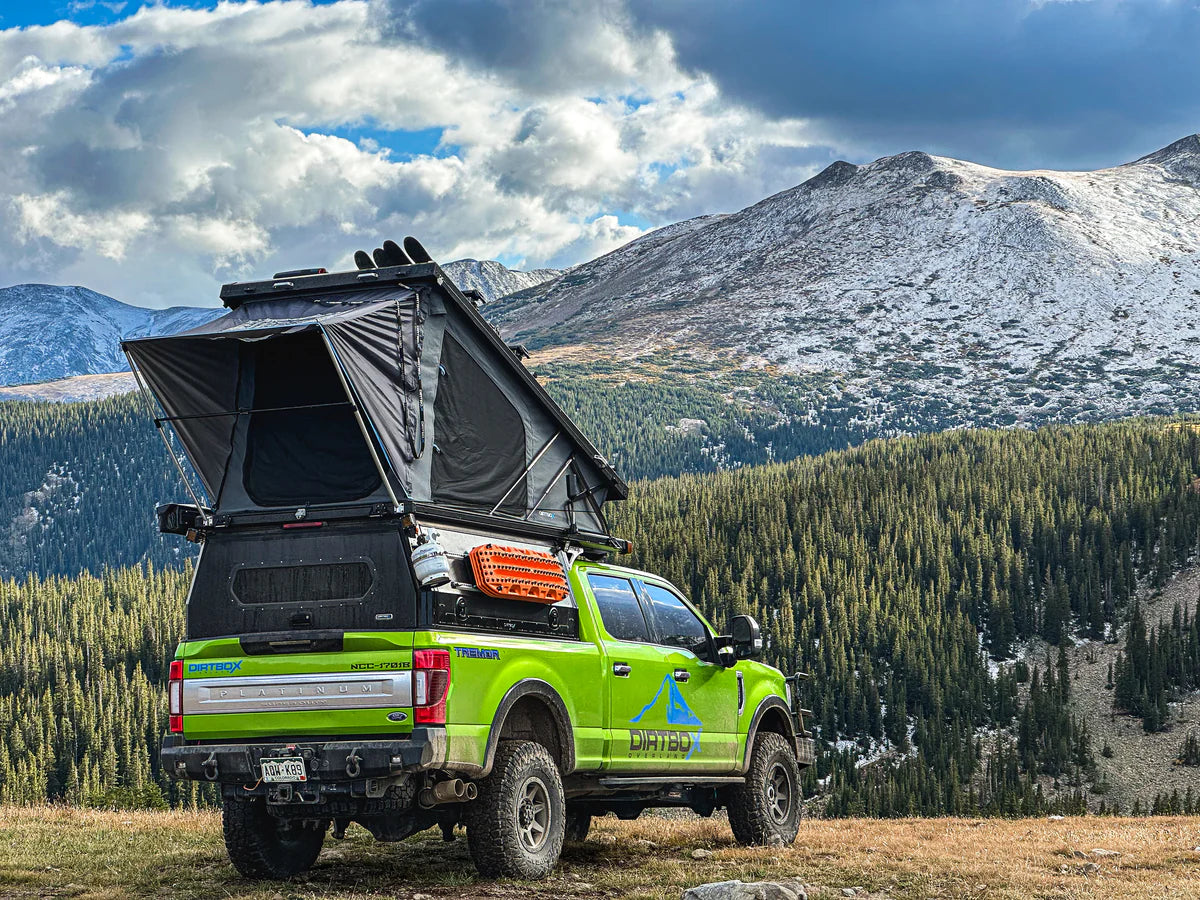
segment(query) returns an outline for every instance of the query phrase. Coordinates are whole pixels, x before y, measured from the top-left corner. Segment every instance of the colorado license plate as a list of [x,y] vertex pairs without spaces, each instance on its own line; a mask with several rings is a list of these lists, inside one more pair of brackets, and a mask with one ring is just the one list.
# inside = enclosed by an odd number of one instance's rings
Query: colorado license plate
[[301,757],[292,757],[291,758],[261,759],[262,775],[262,780],[267,783],[286,783],[307,782],[307,776],[304,761]]

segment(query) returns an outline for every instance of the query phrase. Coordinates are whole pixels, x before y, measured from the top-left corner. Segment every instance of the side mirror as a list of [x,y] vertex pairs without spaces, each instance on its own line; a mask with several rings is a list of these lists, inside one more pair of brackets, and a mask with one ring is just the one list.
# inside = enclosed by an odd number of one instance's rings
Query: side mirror
[[752,659],[760,656],[763,648],[760,627],[753,617],[746,615],[741,615],[733,618],[730,624],[730,628],[734,649],[737,659]]

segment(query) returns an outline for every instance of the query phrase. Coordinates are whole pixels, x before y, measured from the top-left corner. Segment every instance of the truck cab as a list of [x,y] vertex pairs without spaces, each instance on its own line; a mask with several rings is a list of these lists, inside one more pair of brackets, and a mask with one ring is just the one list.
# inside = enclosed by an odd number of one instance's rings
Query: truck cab
[[676,586],[656,575],[612,563],[629,545],[609,532],[602,505],[625,494],[624,484],[465,299],[431,263],[330,276],[322,273],[225,288],[230,317],[184,335],[127,342],[132,368],[161,406],[157,425],[175,431],[201,483],[192,503],[161,506],[160,528],[200,544],[183,637],[169,670],[169,727],[160,758],[169,776],[217,785],[222,795],[225,842],[234,866],[247,877],[286,878],[312,866],[329,832],[337,839],[354,822],[385,842],[438,826],[449,839],[464,824],[473,861],[482,874],[541,878],[553,869],[565,839],[583,839],[594,815],[638,816],[646,808],[676,806],[707,815],[726,807],[735,836],[745,844],[790,843],[798,833],[800,770],[815,754],[798,700],[800,681],[758,661],[764,647],[757,623],[743,615],[717,630]]

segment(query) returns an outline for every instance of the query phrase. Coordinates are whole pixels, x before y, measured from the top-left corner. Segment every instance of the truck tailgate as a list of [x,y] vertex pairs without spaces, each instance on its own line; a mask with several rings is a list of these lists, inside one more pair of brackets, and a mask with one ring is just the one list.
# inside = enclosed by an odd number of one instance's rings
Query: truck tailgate
[[183,735],[185,740],[233,740],[247,738],[399,734],[412,730],[412,632],[344,634],[340,651],[246,654],[239,639],[225,638],[184,643],[180,648],[183,665]]

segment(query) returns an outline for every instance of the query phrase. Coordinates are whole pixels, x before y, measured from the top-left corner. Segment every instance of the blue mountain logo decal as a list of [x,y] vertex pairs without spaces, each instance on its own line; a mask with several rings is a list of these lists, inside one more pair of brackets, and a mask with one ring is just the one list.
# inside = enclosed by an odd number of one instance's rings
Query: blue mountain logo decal
[[677,726],[690,726],[698,729],[684,758],[688,760],[699,747],[701,735],[703,731],[703,722],[690,708],[671,675],[665,675],[653,698],[637,715],[630,720],[631,724],[638,724],[649,713],[653,710],[666,692],[666,720],[668,725]]

